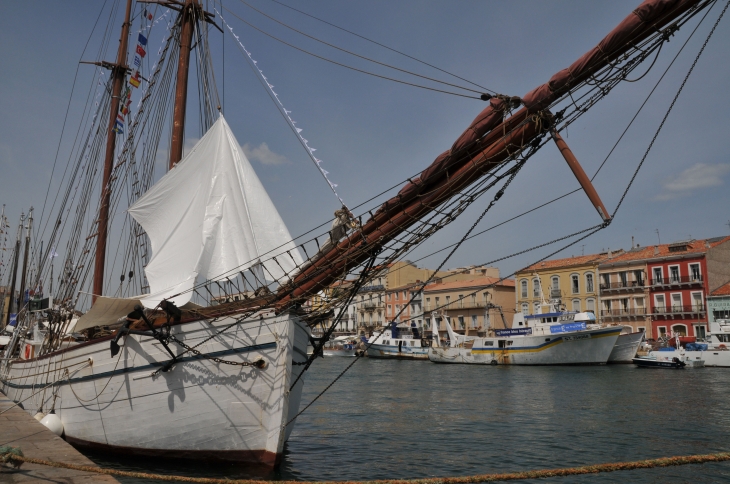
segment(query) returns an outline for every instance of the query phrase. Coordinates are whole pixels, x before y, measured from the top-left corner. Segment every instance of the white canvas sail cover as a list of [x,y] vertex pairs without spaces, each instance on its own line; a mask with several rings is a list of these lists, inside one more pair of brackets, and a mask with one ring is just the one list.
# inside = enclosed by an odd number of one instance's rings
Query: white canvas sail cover
[[153,255],[145,270],[150,286],[150,294],[141,300],[146,307],[155,307],[162,299],[169,299],[179,306],[189,301],[192,295],[191,291],[197,276],[207,279],[222,279],[227,275],[232,278],[231,270],[242,271],[260,263],[267,271],[258,266],[253,269],[258,274],[263,273],[268,279],[281,277],[293,270],[303,260],[289,232],[222,115],[186,156],[135,203],[128,210],[132,217],[142,226],[149,236]]

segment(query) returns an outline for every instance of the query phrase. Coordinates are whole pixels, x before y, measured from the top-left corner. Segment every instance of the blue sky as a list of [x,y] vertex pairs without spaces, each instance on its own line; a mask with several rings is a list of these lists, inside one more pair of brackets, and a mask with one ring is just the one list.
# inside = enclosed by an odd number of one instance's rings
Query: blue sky
[[[352,207],[423,169],[455,139],[484,106],[484,102],[427,91],[360,74],[301,53],[246,26],[232,12],[277,37],[328,58],[363,69],[414,82],[407,75],[394,73],[311,41],[262,16],[238,0],[223,0],[224,16],[268,78],[326,168],[346,203]],[[499,92],[519,96],[548,79],[593,46],[638,4],[637,0],[462,1],[289,1],[285,3]],[[97,30],[91,31],[102,7],[101,1],[29,2],[6,2],[0,21],[0,61],[4,74],[0,79],[0,199],[12,224],[31,204],[40,212],[50,180],[52,193],[58,188],[58,175],[50,179],[56,151],[60,147],[56,170],[65,167],[78,125],[78,116],[95,74],[94,67],[80,66],[64,136],[60,133],[79,60],[114,59],[121,20],[121,2],[106,2]],[[612,226],[560,255],[630,247],[632,235],[642,245],[729,234],[730,116],[728,46],[730,42],[730,17],[721,21]],[[241,145],[246,147],[256,170],[294,236],[327,220],[339,205],[236,48],[233,38],[212,30],[210,41],[224,113]],[[564,137],[590,176],[597,168],[694,26],[693,21],[667,44],[652,71],[641,82],[622,84],[564,133]],[[585,195],[579,193],[467,242],[446,267],[485,262],[600,222]],[[718,4],[700,28],[594,183],[609,210],[613,209],[721,8]],[[530,160],[502,199],[479,226],[482,230],[577,187],[577,183],[552,143]],[[309,34],[362,55],[450,82],[465,83],[302,15],[270,0],[248,0],[249,4]],[[489,200],[489,195],[417,252],[414,258],[458,240]],[[542,250],[499,263],[502,272],[511,272],[548,253]],[[110,24],[112,42],[105,53],[99,54],[99,39],[113,7],[118,19]],[[201,135],[193,111],[186,135],[189,145]],[[434,268],[441,260],[437,255],[421,263]],[[149,45],[159,46],[161,37],[152,37]]]

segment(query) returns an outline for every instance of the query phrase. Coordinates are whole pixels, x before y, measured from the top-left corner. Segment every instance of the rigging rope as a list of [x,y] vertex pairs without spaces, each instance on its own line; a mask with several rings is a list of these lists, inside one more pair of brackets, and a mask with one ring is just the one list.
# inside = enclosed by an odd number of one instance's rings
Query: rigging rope
[[497,95],[497,92],[491,89],[485,87],[445,70],[433,65],[400,51],[373,40],[341,27],[295,8],[276,0],[270,0],[273,2],[292,10],[311,18],[335,28],[367,41],[403,56],[449,75],[492,93]]
[[[275,481],[279,484],[444,484],[475,484],[483,482],[510,481],[585,475],[642,469],[662,468],[666,467],[730,461],[730,452],[717,452],[719,453],[666,457],[633,461],[586,465],[576,467],[525,471],[506,473],[492,473],[467,476],[422,478],[412,479],[388,479],[357,481],[301,481],[287,480]],[[271,484],[272,481],[266,480],[215,478],[195,477],[148,473],[74,464],[24,456],[21,449],[8,446],[0,447],[0,463],[18,467],[23,463],[27,463],[113,476],[147,479],[170,482],[183,482],[203,484]]]

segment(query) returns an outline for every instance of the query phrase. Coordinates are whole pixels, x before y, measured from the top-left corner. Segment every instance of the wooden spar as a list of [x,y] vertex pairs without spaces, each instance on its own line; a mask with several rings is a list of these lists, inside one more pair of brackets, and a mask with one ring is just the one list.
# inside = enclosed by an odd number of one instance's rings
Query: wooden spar
[[593,185],[575,156],[566,143],[557,131],[553,129],[551,133],[553,139],[565,160],[576,177],[587,196],[605,222],[611,221],[611,217],[606,209]]
[[192,39],[196,22],[197,11],[200,7],[198,0],[186,0],[180,15],[181,26],[179,55],[175,96],[169,166],[170,170],[181,160],[184,140],[186,106],[189,68]]
[[365,224],[361,231],[357,231],[324,256],[316,261],[295,278],[292,285],[284,286],[283,291],[289,291],[277,304],[280,308],[292,299],[310,296],[330,284],[337,275],[358,265],[370,256],[370,252],[363,250],[363,245],[374,250],[384,245],[454,194],[467,187],[506,160],[513,153],[519,150],[548,128],[546,120],[528,119],[517,128],[504,135],[500,132],[496,140],[470,159],[422,196],[414,200],[409,204],[400,206],[395,214],[384,213],[378,214]]
[[6,327],[10,321],[10,315],[13,309],[13,304],[15,300],[15,292],[17,277],[17,273],[19,261],[20,242],[22,233],[23,224],[21,215],[21,220],[19,224],[15,246],[14,253],[10,289],[10,295],[5,323]]
[[[33,215],[33,209],[31,206],[27,219],[25,243],[24,249],[24,253],[23,266],[21,274],[21,283],[19,291],[20,301],[23,301],[24,295],[26,288],[28,264],[30,241],[32,227]],[[22,304],[19,304],[17,310],[19,314]]]
[[[528,118],[544,111],[555,101],[633,48],[640,42],[671,23],[681,15],[699,4],[708,5],[700,0],[646,0],[610,32],[599,44],[579,58],[569,67],[558,72],[546,83],[539,86],[523,96],[522,101],[525,107],[506,120],[499,121],[480,134],[481,138],[451,153],[446,162],[436,166],[434,170],[425,170],[421,175],[429,175],[408,184],[397,196],[387,201],[361,229],[316,260],[295,277],[292,283],[282,286],[279,291],[277,307],[282,308],[295,299],[309,297],[333,282],[337,276],[357,266],[370,256],[369,251],[378,249],[454,194],[463,189],[508,158],[510,153],[522,148],[549,126],[538,127],[536,121]],[[670,28],[664,35],[670,36],[674,31]],[[487,112],[487,107],[477,119]]]
[[111,194],[111,177],[114,159],[116,134],[113,130],[119,110],[121,92],[127,71],[126,62],[132,0],[127,0],[125,12],[125,18],[122,28],[116,64],[112,66],[112,74],[113,82],[108,126],[107,131],[107,138],[99,215],[97,221],[97,239],[92,296],[92,302],[95,302],[96,298],[103,293],[103,283],[108,231],[109,209]]

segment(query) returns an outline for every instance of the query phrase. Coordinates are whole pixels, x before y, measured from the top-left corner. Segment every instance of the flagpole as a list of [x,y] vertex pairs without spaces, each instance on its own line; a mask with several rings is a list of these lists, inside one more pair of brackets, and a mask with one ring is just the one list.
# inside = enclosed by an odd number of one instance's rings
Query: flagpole
[[103,294],[103,283],[108,231],[111,190],[111,178],[114,158],[116,135],[115,127],[119,111],[120,97],[128,66],[126,64],[132,0],[127,0],[124,23],[123,23],[116,63],[112,68],[112,76],[113,82],[107,137],[99,214],[97,221],[97,240],[93,284],[93,292],[92,303],[96,301],[97,295]]

